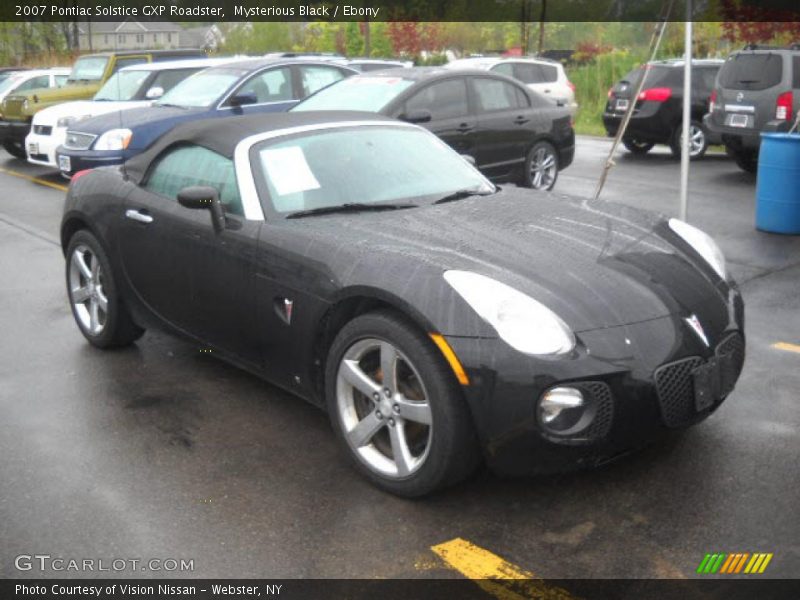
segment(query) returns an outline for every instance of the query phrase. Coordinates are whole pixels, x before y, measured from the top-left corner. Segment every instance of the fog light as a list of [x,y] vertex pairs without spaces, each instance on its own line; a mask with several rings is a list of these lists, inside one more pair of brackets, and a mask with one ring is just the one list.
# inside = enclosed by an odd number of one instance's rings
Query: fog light
[[571,435],[579,433],[588,427],[594,418],[594,407],[589,403],[580,390],[572,387],[557,387],[549,390],[540,399],[538,409],[538,418],[541,425],[549,432],[560,435]]

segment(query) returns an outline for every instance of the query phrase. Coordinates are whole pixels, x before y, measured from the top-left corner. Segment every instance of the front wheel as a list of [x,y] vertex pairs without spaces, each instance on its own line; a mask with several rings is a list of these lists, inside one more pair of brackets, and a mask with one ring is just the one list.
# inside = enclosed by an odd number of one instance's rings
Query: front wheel
[[25,160],[27,156],[24,147],[22,143],[8,140],[3,143],[4,149],[10,154],[16,158]]
[[629,138],[623,138],[622,142],[626,149],[632,153],[636,155],[642,155],[646,154],[653,148],[655,144],[647,142],[643,142],[635,139]]
[[109,260],[96,237],[88,231],[80,230],[70,240],[66,255],[66,279],[68,296],[74,318],[82,334],[92,345],[102,348],[118,347],[128,345],[143,335],[144,330],[135,324],[119,296]]
[[335,338],[328,355],[326,369],[326,398],[331,422],[341,444],[359,471],[379,487],[400,496],[418,497],[455,483],[470,475],[479,462],[478,445],[468,410],[453,374],[438,350],[426,336],[402,317],[389,310],[364,314],[348,323]]
[[[706,153],[708,146],[708,138],[701,123],[697,121],[692,121],[690,125],[689,139],[690,149],[689,155],[692,160],[701,158]],[[670,149],[674,157],[679,158],[682,153],[682,127],[678,127],[675,131],[670,142]]]
[[554,147],[551,143],[545,141],[541,141],[534,144],[527,157],[525,164],[523,178],[522,182],[524,186],[539,190],[547,191],[552,190],[555,185],[558,175],[558,159],[556,151]]

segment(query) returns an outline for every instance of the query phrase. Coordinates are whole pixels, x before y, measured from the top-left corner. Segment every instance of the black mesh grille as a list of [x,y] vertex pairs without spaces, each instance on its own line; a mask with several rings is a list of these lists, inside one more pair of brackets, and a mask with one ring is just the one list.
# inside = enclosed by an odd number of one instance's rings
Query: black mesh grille
[[578,385],[592,398],[595,405],[595,417],[592,423],[582,436],[592,440],[597,440],[606,437],[611,427],[613,416],[613,400],[611,391],[608,385],[602,382],[585,382]]
[[692,377],[692,371],[702,364],[703,360],[699,357],[690,357],[659,367],[655,372],[655,382],[664,423],[670,427],[677,427],[691,420],[694,414],[694,391]]
[[734,333],[727,337],[717,346],[716,355],[721,361],[722,368],[720,374],[720,390],[722,397],[727,396],[733,389],[743,367],[745,355],[745,347],[744,340],[740,334]]

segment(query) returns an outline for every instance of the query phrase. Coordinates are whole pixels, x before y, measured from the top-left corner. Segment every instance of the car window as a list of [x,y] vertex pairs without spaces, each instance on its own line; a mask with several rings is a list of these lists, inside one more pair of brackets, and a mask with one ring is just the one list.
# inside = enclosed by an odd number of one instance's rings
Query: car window
[[477,99],[478,109],[481,112],[491,112],[515,109],[520,107],[516,86],[506,82],[494,79],[482,78],[476,78],[473,80],[475,93]]
[[163,71],[157,73],[153,81],[150,85],[150,88],[157,87],[162,88],[165,92],[171,89],[190,75],[200,70],[196,68],[189,68],[187,69],[171,69]]
[[290,112],[297,112],[319,110],[361,110],[373,112],[379,112],[407,88],[413,85],[414,81],[389,75],[381,76],[373,76],[357,75],[340,81],[322,90],[306,99],[290,110]]
[[428,85],[424,88],[407,100],[405,104],[405,114],[415,110],[430,110],[433,120],[439,120],[463,116],[468,114],[467,86],[465,78],[456,78]]
[[109,59],[108,57],[99,57],[87,56],[77,60],[74,65],[68,79],[74,81],[81,81],[83,80],[94,81],[102,79],[104,73]]
[[23,83],[18,87],[16,88],[15,92],[23,92],[32,90],[40,88],[45,88],[49,87],[50,81],[49,75],[44,75],[42,76],[35,77]]
[[113,75],[94,96],[94,100],[101,101],[125,101],[133,99],[140,89],[144,82],[150,75],[150,71],[144,70],[129,70],[117,72]]
[[795,89],[800,89],[800,56],[794,56],[792,61],[793,77],[793,82],[792,87]]
[[218,67],[201,71],[185,79],[168,92],[157,101],[156,105],[175,105],[187,107],[208,107],[218,101],[232,85],[239,81],[248,72],[242,69]]
[[722,67],[720,74],[720,85],[725,88],[737,90],[764,90],[779,84],[782,80],[783,60],[781,55],[770,53],[751,54],[741,53],[730,56]]
[[147,59],[144,57],[133,57],[129,58],[117,58],[114,65],[113,70],[114,73],[125,67],[138,64],[147,63]]
[[236,95],[247,93],[251,93],[255,94],[258,103],[263,103],[287,101],[292,100],[293,96],[291,80],[291,71],[289,67],[284,67],[267,70],[251,78],[237,90]]
[[382,63],[377,64],[375,63],[358,63],[352,66],[363,72],[367,72],[383,70],[388,69],[398,68],[402,68],[402,65],[393,63],[382,64]]
[[496,65],[490,69],[493,73],[494,72],[511,77],[514,77],[514,64],[507,62],[505,63],[501,63]]
[[304,97],[308,96],[325,87],[344,78],[345,74],[339,69],[334,67],[318,66],[300,66],[301,80],[302,89]]
[[56,86],[60,87],[64,85],[67,81],[68,75],[64,74],[65,75],[55,75],[54,78]]
[[238,215],[244,214],[238,188],[233,161],[204,147],[193,145],[185,145],[167,149],[156,161],[155,165],[151,170],[143,187],[162,196],[175,200],[179,191],[187,186],[209,186],[218,189],[220,200],[227,212]]
[[714,86],[718,68],[712,67],[703,67],[699,68],[693,69],[693,87],[697,90],[703,93],[710,93]]
[[535,84],[545,82],[545,75],[541,65],[529,63],[517,63],[513,65],[514,77],[525,84]]

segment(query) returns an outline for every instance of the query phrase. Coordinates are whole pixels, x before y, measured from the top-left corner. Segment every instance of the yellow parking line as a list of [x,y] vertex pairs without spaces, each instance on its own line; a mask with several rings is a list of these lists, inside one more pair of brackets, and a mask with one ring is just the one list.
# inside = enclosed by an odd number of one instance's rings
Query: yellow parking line
[[780,342],[772,345],[773,348],[785,351],[796,353],[800,353],[800,345],[792,344],[790,343]]
[[468,578],[474,580],[479,587],[489,594],[500,600],[575,600],[575,597],[565,590],[547,584],[533,573],[508,562],[500,557],[461,538],[457,538],[430,548],[449,566]]
[[0,168],[0,173],[3,173],[33,182],[37,184],[52,188],[64,192],[68,191],[68,186],[54,183],[46,180],[35,177],[22,173],[4,168]]

